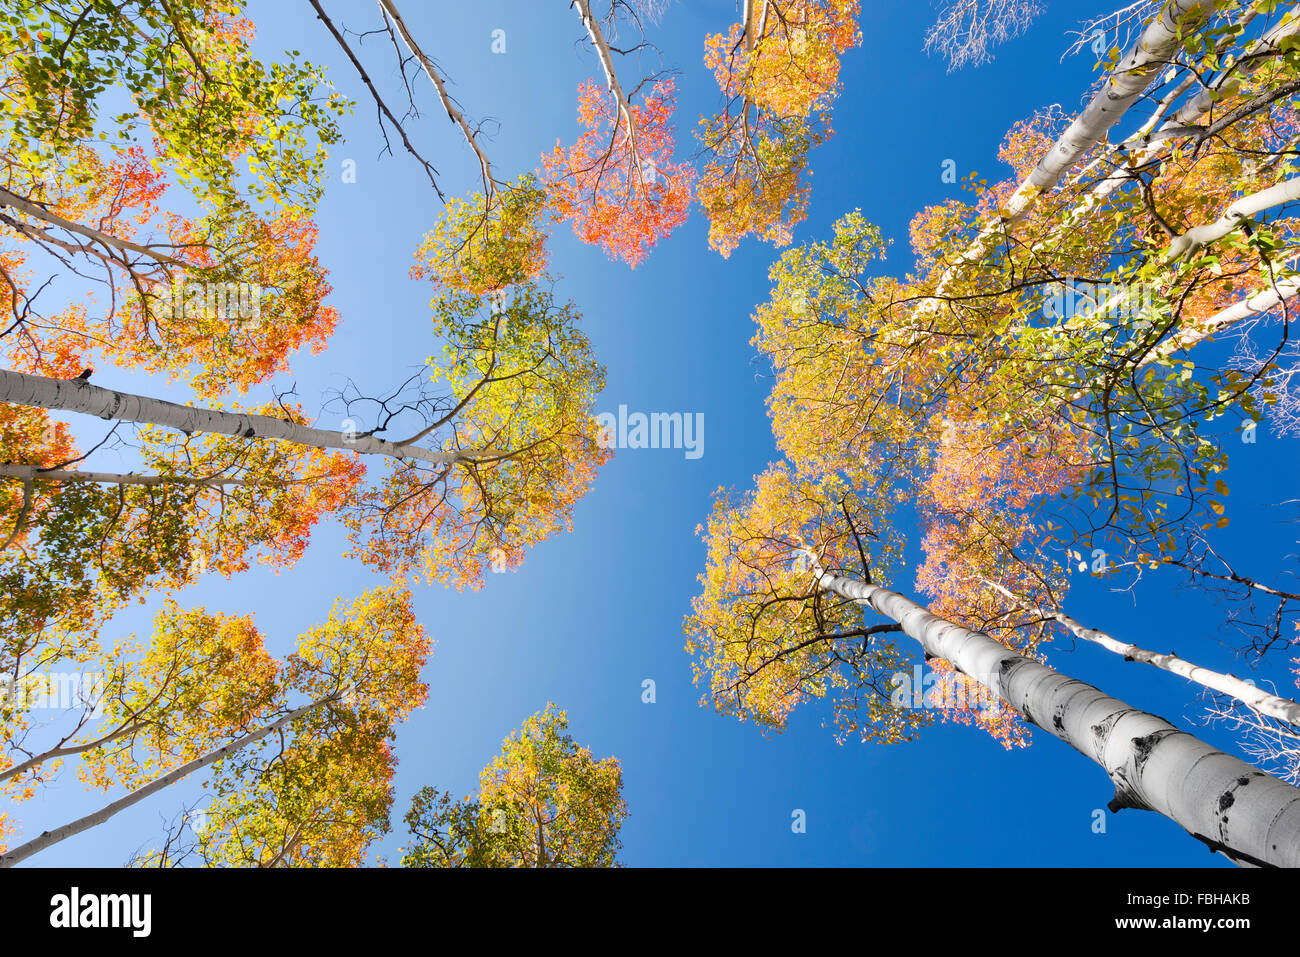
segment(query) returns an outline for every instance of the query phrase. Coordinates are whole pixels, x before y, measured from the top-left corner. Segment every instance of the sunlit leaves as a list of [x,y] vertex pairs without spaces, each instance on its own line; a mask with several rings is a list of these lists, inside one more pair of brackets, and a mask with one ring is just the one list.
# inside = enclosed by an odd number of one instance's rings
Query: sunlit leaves
[[[860,493],[838,479],[801,477],[782,464],[759,475],[755,491],[739,499],[720,490],[704,535],[708,546],[708,566],[701,578],[704,588],[686,622],[687,651],[695,656],[695,682],[706,686],[715,709],[779,731],[799,704],[818,699],[829,699],[841,735],[885,741],[906,740],[934,716],[918,710],[894,706],[892,675],[911,666],[908,658],[885,633],[866,632],[859,606],[825,596],[812,573],[808,550],[828,568],[849,569],[879,581],[895,565],[896,541],[876,533],[889,506],[879,491]],[[870,568],[864,571],[858,544],[863,545]]]
[[417,793],[405,819],[414,839],[404,849],[403,866],[411,867],[615,867],[620,844],[618,833],[628,812],[622,794],[622,771],[617,758],[595,759],[589,749],[576,745],[567,732],[567,714],[550,704],[505,739],[501,753],[482,771],[478,795],[458,801],[432,787],[424,787]]
[[635,267],[656,243],[685,221],[689,209],[694,172],[686,164],[673,162],[674,141],[670,123],[675,104],[675,89],[672,80],[663,80],[631,108],[630,125],[636,136],[629,135],[629,124],[607,92],[590,82],[579,88],[579,121],[586,131],[570,148],[558,144],[552,153],[542,158],[551,205],[559,219],[572,220],[575,232],[584,242],[601,246],[613,257]]
[[545,239],[546,193],[531,175],[525,175],[506,189],[495,192],[488,198],[478,192],[466,200],[455,198],[448,202],[434,229],[426,235],[416,253],[417,264],[410,269],[412,278],[431,280],[451,292],[467,295],[485,295],[514,284],[532,281],[542,273],[546,262]]
[[278,710],[323,701],[289,723],[282,732],[218,761],[208,786],[213,798],[203,809],[203,824],[191,844],[179,851],[171,846],[147,855],[142,863],[169,867],[192,855],[205,866],[268,867],[354,867],[366,865],[372,843],[388,831],[396,759],[391,748],[397,724],[423,703],[428,690],[419,676],[430,650],[430,641],[414,618],[409,591],[396,587],[371,590],[351,603],[337,602],[327,621],[300,637],[297,649],[280,673],[286,699]]
[[435,302],[435,325],[445,340],[445,354],[433,363],[454,390],[454,407],[426,429],[456,461],[440,468],[416,461],[393,463],[379,485],[367,493],[347,515],[359,556],[387,570],[416,571],[431,579],[478,587],[488,566],[502,570],[519,564],[526,549],[569,525],[572,508],[592,483],[596,468],[612,454],[598,443],[593,399],[603,385],[603,370],[592,360],[589,342],[576,325],[576,312],[533,285],[521,285],[505,299],[450,294]]
[[858,0],[799,0],[787,3],[765,0],[747,6],[750,21],[733,25],[728,34],[712,34],[706,41],[705,65],[714,73],[726,105],[716,116],[702,118],[697,135],[704,154],[697,195],[710,221],[710,245],[726,256],[749,234],[782,247],[791,241],[793,226],[805,218],[810,189],[806,169],[809,150],[832,133],[828,122],[829,106],[838,90],[840,55],[861,41]]
[[[4,116],[25,147],[51,157],[93,135],[140,143],[156,137],[170,170],[204,202],[228,203],[243,191],[283,206],[316,201],[326,145],[338,139],[337,120],[346,105],[328,90],[320,70],[309,63],[260,63],[249,50],[253,24],[241,16],[242,3],[223,0],[170,0],[164,9],[149,3],[109,4],[6,0],[3,11],[8,22],[0,52],[13,77]],[[106,89],[121,86],[133,99],[136,110],[111,117],[104,115]]]

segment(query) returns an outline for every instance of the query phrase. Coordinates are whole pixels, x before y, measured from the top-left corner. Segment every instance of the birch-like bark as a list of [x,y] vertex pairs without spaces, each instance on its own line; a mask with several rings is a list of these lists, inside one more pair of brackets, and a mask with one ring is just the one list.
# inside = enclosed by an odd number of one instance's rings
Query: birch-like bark
[[1106,770],[1116,790],[1109,809],[1135,808],[1155,811],[1180,825],[1193,836],[1243,866],[1300,867],[1300,790],[1219,750],[1154,715],[1138,710],[1103,692],[1011,650],[991,638],[938,617],[910,599],[875,585],[828,574],[814,565],[821,588],[864,605],[893,620],[931,656],[941,658],[1000,697],[1032,723],[1070,745]]
[[1018,185],[995,220],[986,225],[941,277],[933,295],[919,306],[917,315],[924,315],[936,308],[959,269],[982,258],[989,243],[997,240],[1006,227],[1027,215],[1041,195],[1054,186],[1088,149],[1100,141],[1144,91],[1158,72],[1166,66],[1179,44],[1179,30],[1196,22],[1226,0],[1173,0],[1146,29],[1133,48],[1108,75],[1102,88],[1041,159],[1029,176]]
[[[1174,131],[1184,131],[1209,113],[1223,84],[1234,76],[1230,69],[1208,88],[1203,89],[1185,103],[1172,115],[1155,127],[1167,106],[1164,102],[1154,118],[1112,150],[1111,154],[1123,157],[1123,161],[1091,189],[1082,201],[1063,218],[1061,226],[1034,248],[1036,252],[1051,246],[1056,237],[1074,228],[1118,188],[1133,180],[1131,170],[1144,167],[1168,150],[1175,138]],[[1275,52],[1282,40],[1300,31],[1300,17],[1293,18],[1277,25],[1256,41],[1247,52],[1253,54]],[[1241,78],[1247,77],[1266,60],[1259,58],[1243,64],[1235,75]],[[1196,79],[1190,76],[1175,92],[1175,98],[1185,92]]]
[[591,9],[590,0],[571,0],[571,5],[575,7],[596,51],[606,78],[607,86],[617,105],[619,113],[626,127],[629,146],[633,156],[638,160],[637,166],[640,167],[636,125],[632,107],[616,75],[611,50],[604,36],[601,28]]
[[0,477],[6,477],[37,481],[75,481],[107,484],[148,486],[181,485],[215,488],[229,486],[254,486],[262,483],[231,477],[211,477],[205,478],[184,476],[143,475],[127,473],[114,473],[61,469],[44,469],[30,465],[0,465]]
[[229,435],[247,438],[275,439],[307,447],[340,449],[361,454],[382,455],[400,460],[415,459],[439,465],[466,460],[465,456],[434,451],[416,446],[404,446],[374,437],[319,429],[260,414],[220,411],[184,405],[104,388],[79,379],[58,379],[0,369],[0,402],[94,415],[100,418],[160,426],[191,434],[195,433]]
[[1191,348],[1203,341],[1225,331],[1242,321],[1262,315],[1294,296],[1300,289],[1300,275],[1293,275],[1274,284],[1202,321],[1198,321],[1165,340],[1139,363],[1139,367],[1147,365],[1161,358],[1167,357],[1178,351]]
[[0,857],[0,868],[10,867],[59,842],[107,821],[116,814],[189,775],[262,739],[296,718],[341,697],[343,692],[335,692],[312,703],[290,711],[274,722],[229,743],[166,774],[99,810],[61,827],[46,832]]
[[392,0],[378,0],[379,5],[386,15],[392,19],[408,51],[415,57],[433,84],[440,100],[450,119],[458,125],[466,141],[474,152],[479,162],[483,181],[485,198],[494,194],[496,190],[495,181],[487,155],[479,145],[476,134],[462,113],[454,104],[446,91],[444,81],[432,62],[421,49],[411,34]]
[[17,777],[49,761],[82,753],[109,743],[134,732],[141,725],[128,723],[115,731],[92,741],[77,745],[56,747],[35,755],[0,773],[0,784]]
[[1103,87],[1042,159],[1024,184],[1041,192],[1054,186],[1083,153],[1100,141],[1146,89],[1156,74],[1167,66],[1173,54],[1181,44],[1183,31],[1214,11],[1225,0],[1176,0],[1163,8],[1160,16],[1149,25],[1127,56],[1111,71]]
[[742,16],[742,29],[745,40],[746,50],[752,50],[755,40],[755,23],[754,8],[756,2],[766,2],[766,0],[744,0]]
[[1238,227],[1244,220],[1268,209],[1300,198],[1300,178],[1294,178],[1234,201],[1215,222],[1192,228],[1173,240],[1166,254],[1166,261],[1171,262],[1192,257],[1199,249],[1222,238]]
[[82,225],[69,220],[13,193],[0,186],[0,204],[10,207],[49,224],[122,252],[130,251],[147,257],[161,264],[190,269],[190,265],[145,246],[139,245]]
[[1098,645],[1129,660],[1144,663],[1180,676],[1203,687],[1229,695],[1255,711],[1300,728],[1300,703],[1271,694],[1239,678],[1196,665],[1172,653],[1164,654],[1155,652],[1121,641],[1102,631],[1085,627],[1058,607],[1046,608],[1036,605],[995,582],[985,580],[985,584],[1043,618],[1056,620],[1081,639]]

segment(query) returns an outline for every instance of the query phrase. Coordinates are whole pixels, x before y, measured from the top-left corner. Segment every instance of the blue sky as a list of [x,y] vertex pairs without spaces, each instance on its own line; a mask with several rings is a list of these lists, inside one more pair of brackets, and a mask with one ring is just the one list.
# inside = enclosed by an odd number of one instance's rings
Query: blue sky
[[[558,295],[575,300],[608,379],[597,409],[703,413],[704,455],[691,461],[679,450],[620,450],[574,513],[574,530],[534,549],[515,573],[492,575],[479,593],[417,587],[417,612],[437,645],[427,670],[430,702],[399,730],[394,830],[379,851],[393,861],[406,836],[399,817],[422,784],[467,794],[508,733],[551,700],[568,711],[575,740],[622,762],[629,811],[621,860],[629,866],[696,865],[1164,865],[1229,866],[1161,816],[1133,811],[1105,815],[1106,833],[1093,833],[1093,813],[1112,796],[1103,770],[1041,731],[1030,749],[1008,752],[973,728],[939,725],[905,746],[837,744],[815,705],[797,712],[785,734],[770,737],[700,705],[681,631],[705,556],[696,531],[718,486],[745,488],[775,455],[764,405],[767,387],[751,346],[751,309],[766,297],[774,247],[748,241],[726,261],[707,248],[706,223],[698,211],[633,272],[559,227],[549,242]],[[855,207],[896,241],[885,268],[906,271],[908,221],[917,210],[959,193],[940,178],[944,160],[1000,180],[996,148],[1011,123],[1053,103],[1076,112],[1095,78],[1091,54],[1060,60],[1080,19],[1111,9],[1102,3],[1054,1],[1027,35],[1002,47],[994,64],[953,74],[920,47],[935,10],[930,3],[864,0],[863,45],[845,56],[832,140],[813,152],[813,201],[795,242],[827,235],[834,219]],[[327,65],[338,87],[359,104],[330,160],[331,179],[318,212],[320,247],[343,320],[326,354],[300,357],[274,387],[292,386],[323,427],[340,428],[342,415],[320,405],[350,377],[364,393],[395,387],[436,351],[429,316],[430,287],[407,279],[414,249],[441,209],[421,172],[408,155],[385,156],[366,93],[306,3],[264,0],[249,5],[264,60],[289,47]],[[453,81],[452,91],[469,115],[495,119],[490,156],[503,177],[535,168],[541,151],[576,137],[575,88],[600,70],[574,13],[560,0],[489,0],[460,4],[407,1],[399,5],[412,31]],[[278,575],[258,569],[230,581],[208,576],[178,599],[229,613],[252,613],[274,651],[287,652],[295,635],[324,617],[335,597],[351,598],[383,581],[340,556],[346,546],[339,527],[326,525],[298,566]],[[1132,595],[1086,580],[1071,592],[1070,611],[1090,625],[1245,676],[1220,627],[1225,612],[1200,593],[1177,589],[1174,577],[1151,577]],[[1218,541],[1261,579],[1276,581],[1295,561],[1294,513],[1272,505],[1295,495],[1296,442],[1272,438],[1264,424],[1258,443],[1232,451],[1233,524]],[[702,64],[704,36],[727,28],[737,15],[733,0],[678,0],[651,36],[679,76],[679,149],[690,152],[694,119],[716,107],[717,88]],[[1202,708],[1186,683],[1093,647],[1053,649],[1049,664],[1191,730]],[[200,792],[197,780],[171,789],[30,862],[42,865],[120,865]],[[478,180],[469,152],[421,86],[422,119],[412,130],[452,191],[467,192]],[[67,773],[18,812],[29,836],[103,804]],[[334,21],[361,31],[379,25],[374,4],[326,0]],[[388,39],[374,36],[361,48],[375,78],[395,95]],[[163,390],[140,377],[104,369],[96,383],[157,394]],[[156,600],[116,618],[119,633],[147,632]],[[1229,750],[1233,738],[1216,728],[1198,731]],[[357,182],[339,181],[345,159],[356,160]],[[806,811],[807,833],[790,829],[794,809]],[[505,30],[506,53],[492,53],[492,32]],[[641,702],[646,678],[656,681],[656,703]],[[1284,679],[1281,658],[1263,677]]]

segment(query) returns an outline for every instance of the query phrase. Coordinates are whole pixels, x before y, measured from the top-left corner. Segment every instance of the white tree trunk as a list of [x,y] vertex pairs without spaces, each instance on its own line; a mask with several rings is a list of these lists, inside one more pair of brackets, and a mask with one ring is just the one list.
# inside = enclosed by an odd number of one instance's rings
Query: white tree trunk
[[[1199,121],[1209,113],[1223,84],[1235,76],[1248,77],[1267,59],[1253,59],[1242,65],[1237,73],[1225,72],[1209,88],[1203,89],[1161,123],[1160,118],[1169,103],[1162,103],[1155,116],[1139,130],[1108,152],[1107,157],[1119,157],[1113,168],[1062,221],[1060,227],[1035,247],[1035,251],[1050,248],[1058,236],[1074,228],[1104,201],[1115,189],[1133,181],[1132,170],[1144,168],[1168,149],[1177,135],[1186,136],[1186,128]],[[1274,27],[1251,46],[1248,52],[1261,53],[1276,50],[1282,40],[1300,31],[1300,17],[1294,17]],[[1175,99],[1196,81],[1190,76],[1175,92]],[[1094,165],[1106,161],[1104,156],[1079,174],[1084,177]],[[1158,121],[1160,126],[1152,131]]]
[[0,465],[0,477],[6,477],[37,481],[75,481],[107,484],[148,486],[181,485],[214,488],[229,486],[251,486],[260,484],[254,481],[230,477],[205,477],[146,475],[127,473],[115,473],[62,469],[45,469],[30,465]]
[[1160,358],[1167,357],[1178,351],[1191,348],[1245,320],[1265,314],[1296,294],[1300,289],[1300,274],[1290,276],[1202,321],[1193,322],[1165,340],[1139,363],[1139,367],[1145,366]]
[[0,402],[94,415],[106,419],[156,425],[188,433],[218,434],[250,438],[276,439],[307,447],[340,449],[363,454],[382,455],[401,460],[416,459],[441,465],[461,460],[459,455],[437,452],[416,446],[405,446],[370,436],[319,429],[260,414],[209,410],[103,388],[78,379],[57,379],[0,369]]
[[0,773],[0,784],[17,777],[51,760],[78,754],[109,743],[131,733],[139,727],[135,724],[127,723],[110,733],[92,741],[77,745],[56,747],[34,756]]
[[274,722],[231,742],[164,775],[99,810],[61,827],[43,833],[38,837],[0,856],[0,868],[10,867],[57,843],[104,822],[123,810],[193,773],[269,735],[296,718],[341,697],[341,692],[336,692],[315,702],[290,711]]
[[1300,178],[1293,178],[1239,199],[1232,203],[1215,222],[1192,228],[1173,240],[1166,254],[1167,261],[1189,258],[1204,246],[1214,242],[1231,232],[1246,219],[1272,207],[1300,198]]
[[443,79],[428,56],[422,50],[411,34],[392,0],[378,0],[380,8],[392,19],[401,38],[410,53],[420,64],[434,86],[440,101],[452,121],[458,125],[467,143],[474,152],[479,163],[484,186],[485,199],[495,194],[495,181],[487,155],[480,146],[476,135],[463,114],[456,106],[447,93]]
[[1242,865],[1300,867],[1300,790],[1216,749],[1158,717],[1136,709],[1096,689],[1015,652],[987,636],[944,620],[903,596],[874,585],[826,574],[817,566],[820,587],[866,606],[893,620],[931,656],[941,658],[998,695],[1031,722],[1075,748],[1105,770],[1116,788],[1110,809],[1150,809],[1173,820],[1198,839]]
[[1144,91],[1158,72],[1165,67],[1179,43],[1179,31],[1193,24],[1226,0],[1174,0],[1144,32],[1133,48],[1108,75],[1102,89],[1057,140],[1026,179],[1019,184],[995,219],[986,226],[941,277],[934,293],[918,307],[918,317],[938,309],[942,297],[960,269],[983,258],[990,242],[997,242],[1006,226],[1023,218],[1032,208],[1040,195],[1055,185],[1086,151],[1099,142]]
[[1166,68],[1174,52],[1181,46],[1183,32],[1223,4],[1226,0],[1173,0],[1146,29],[1133,48],[1112,70],[1102,88],[1038,164],[1023,185],[1036,187],[1039,192],[1052,188],[1081,155],[1102,139],[1145,90],[1157,73]]
[[607,81],[607,86],[617,105],[618,111],[625,125],[630,149],[640,168],[640,156],[637,144],[637,129],[631,105],[616,74],[611,51],[599,23],[593,14],[589,0],[570,0],[578,13],[596,51]]
[[0,188],[0,204],[10,207],[42,221],[121,252],[130,251],[150,258],[161,264],[189,268],[189,264],[182,262],[148,247],[136,244],[79,224],[66,219],[1,187]]
[[1104,632],[1086,627],[1057,607],[1041,608],[997,583],[985,580],[988,585],[1032,612],[1059,622],[1079,638],[1098,645],[1129,660],[1145,663],[1180,676],[1203,687],[1229,695],[1255,711],[1300,728],[1300,703],[1267,692],[1232,675],[1222,673],[1196,665],[1172,653],[1164,654],[1151,651],[1119,640]]

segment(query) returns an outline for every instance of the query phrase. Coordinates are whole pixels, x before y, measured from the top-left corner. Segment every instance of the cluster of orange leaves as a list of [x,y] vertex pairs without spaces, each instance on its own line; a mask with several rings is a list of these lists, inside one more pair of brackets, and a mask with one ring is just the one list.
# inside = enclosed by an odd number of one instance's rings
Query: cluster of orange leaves
[[[331,290],[315,252],[317,228],[302,209],[284,208],[267,218],[248,209],[228,211],[198,221],[158,208],[168,186],[161,157],[135,147],[114,150],[110,161],[88,147],[78,150],[74,172],[28,176],[32,184],[14,185],[60,217],[127,241],[151,247],[185,264],[185,268],[148,263],[144,281],[118,276],[110,299],[90,293],[40,321],[16,311],[19,301],[35,291],[24,244],[31,241],[9,226],[0,230],[16,247],[0,254],[0,264],[15,295],[3,296],[7,334],[0,339],[6,360],[16,369],[59,378],[72,377],[97,364],[99,354],[133,367],[187,377],[199,393],[212,396],[229,387],[244,390],[287,368],[289,353],[304,347],[319,353],[339,320],[336,311],[323,303]],[[199,281],[244,283],[261,291],[262,307],[258,321],[247,322],[209,310],[200,315],[161,316],[158,298],[173,282]]]
[[622,260],[635,269],[656,243],[687,219],[695,173],[686,163],[673,163],[674,139],[670,123],[675,104],[674,82],[664,79],[630,109],[634,136],[629,135],[629,125],[611,94],[589,81],[578,89],[578,120],[584,131],[576,143],[567,148],[559,144],[541,159],[551,205],[558,220],[573,220],[575,234],[587,244],[602,246],[612,258]]

